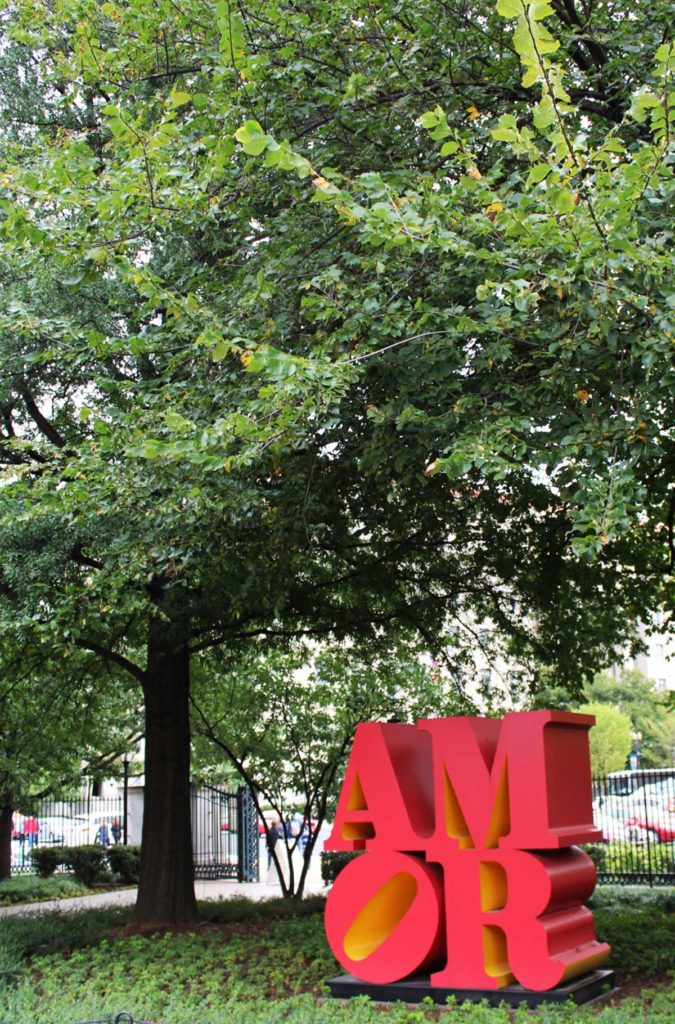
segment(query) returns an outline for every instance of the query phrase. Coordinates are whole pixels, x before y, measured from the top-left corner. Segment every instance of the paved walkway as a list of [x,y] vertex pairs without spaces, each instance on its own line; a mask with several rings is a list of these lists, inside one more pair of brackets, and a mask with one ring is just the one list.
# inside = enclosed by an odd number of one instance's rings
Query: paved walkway
[[[77,910],[95,907],[132,905],[136,901],[137,889],[131,888],[83,896],[25,904],[18,904],[6,907],[0,907],[0,917],[21,914]],[[217,900],[237,896],[243,896],[256,901],[281,896],[281,888],[279,883],[241,883],[229,880],[196,880],[195,891],[198,900]],[[319,894],[324,890],[320,880],[312,879],[306,884],[305,895]]]

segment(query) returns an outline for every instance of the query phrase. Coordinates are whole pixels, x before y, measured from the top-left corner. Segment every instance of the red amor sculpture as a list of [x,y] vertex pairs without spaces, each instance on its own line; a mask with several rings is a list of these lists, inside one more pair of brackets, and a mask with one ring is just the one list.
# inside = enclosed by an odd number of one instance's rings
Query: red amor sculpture
[[554,711],[508,713],[502,721],[466,716],[418,722],[417,726],[371,723],[359,725],[337,807],[333,830],[324,847],[329,850],[366,850],[338,875],[326,906],[326,932],[334,955],[350,973],[367,982],[388,983],[431,970],[431,984],[437,987],[495,989],[517,982],[529,989],[543,991],[602,965],[610,953],[609,945],[596,941],[591,914],[583,905],[595,886],[595,868],[590,858],[572,844],[602,839],[592,820],[588,732],[595,720],[590,716]]

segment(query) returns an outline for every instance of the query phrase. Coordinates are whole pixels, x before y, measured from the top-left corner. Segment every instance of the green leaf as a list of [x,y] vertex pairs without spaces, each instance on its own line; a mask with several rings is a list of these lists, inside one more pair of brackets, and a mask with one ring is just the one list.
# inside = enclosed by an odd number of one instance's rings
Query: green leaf
[[169,105],[177,108],[190,102],[191,96],[188,92],[177,90],[170,93],[168,100]]
[[242,145],[244,152],[250,155],[257,156],[264,152],[268,144],[268,139],[263,130],[261,125],[255,120],[248,120],[234,132],[235,137]]
[[418,122],[424,129],[432,129],[437,127],[439,122],[438,114],[434,111],[428,111],[419,116]]
[[528,184],[536,184],[540,182],[552,173],[552,168],[547,164],[541,163],[539,164],[535,164],[531,169],[528,175]]
[[232,346],[230,341],[226,339],[222,339],[214,345],[210,354],[212,359],[217,362],[226,358],[232,350]]
[[449,156],[455,154],[459,149],[459,143],[453,140],[449,140],[441,147],[440,154],[442,156]]
[[502,17],[509,18],[519,17],[525,12],[525,3],[521,0],[498,0],[497,7],[497,11]]

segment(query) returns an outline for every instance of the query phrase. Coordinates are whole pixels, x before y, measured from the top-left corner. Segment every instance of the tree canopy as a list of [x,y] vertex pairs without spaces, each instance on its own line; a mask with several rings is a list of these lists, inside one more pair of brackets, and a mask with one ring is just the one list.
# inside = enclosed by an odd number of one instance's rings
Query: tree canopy
[[675,750],[675,719],[664,692],[659,691],[655,682],[636,670],[623,670],[618,677],[603,673],[598,674],[585,687],[586,699],[592,703],[613,705],[630,719],[634,738],[640,738],[640,768],[668,767],[672,762]]
[[0,192],[3,311],[0,318],[2,624],[13,643],[62,653],[76,647],[126,671],[143,689],[147,716],[147,802],[139,916],[156,924],[189,917],[188,701],[190,661],[214,645],[243,651],[254,637],[378,635],[390,627],[416,632],[452,667],[462,650],[448,623],[465,612],[497,622],[519,657],[554,667],[562,684],[577,689],[587,665],[601,665],[646,607],[661,605],[673,568],[672,323],[671,169],[672,47],[665,43],[667,4],[639,2],[619,24],[612,6],[499,0],[499,4],[262,2],[50,3],[6,2]]
[[632,748],[631,721],[627,714],[612,706],[598,702],[590,702],[579,706],[578,712],[595,716],[595,724],[590,733],[590,746],[592,770],[596,774],[603,777],[612,772],[626,768],[628,756]]

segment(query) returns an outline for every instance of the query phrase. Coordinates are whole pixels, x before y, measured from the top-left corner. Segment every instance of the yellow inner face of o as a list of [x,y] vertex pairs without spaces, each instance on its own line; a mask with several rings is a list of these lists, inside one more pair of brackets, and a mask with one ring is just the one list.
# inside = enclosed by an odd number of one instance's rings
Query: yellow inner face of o
[[385,885],[381,887],[361,910],[346,933],[344,941],[344,951],[352,961],[361,961],[371,955],[391,934],[406,914],[416,898],[418,887],[416,879],[405,871],[392,876]]

